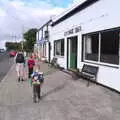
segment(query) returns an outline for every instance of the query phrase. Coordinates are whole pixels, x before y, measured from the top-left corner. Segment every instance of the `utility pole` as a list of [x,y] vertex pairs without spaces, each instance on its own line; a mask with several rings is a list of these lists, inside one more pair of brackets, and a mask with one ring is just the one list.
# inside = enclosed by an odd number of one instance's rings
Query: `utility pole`
[[22,51],[24,51],[24,25],[22,25]]
[[15,42],[17,42],[16,38],[17,38],[15,34]]
[[14,34],[12,35],[13,41],[17,42],[16,38],[18,37]]

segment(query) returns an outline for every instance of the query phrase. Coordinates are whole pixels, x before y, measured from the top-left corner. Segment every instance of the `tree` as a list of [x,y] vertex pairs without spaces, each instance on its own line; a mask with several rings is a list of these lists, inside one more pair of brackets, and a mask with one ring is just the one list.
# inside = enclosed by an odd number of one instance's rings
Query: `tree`
[[5,44],[7,51],[14,50],[18,51],[21,50],[22,46],[21,48],[21,43],[19,42],[6,42]]
[[34,44],[36,43],[36,35],[37,29],[35,28],[33,28],[24,33],[24,35],[23,35],[25,40],[26,40],[24,43],[24,48],[25,48],[27,52],[33,52],[34,48]]

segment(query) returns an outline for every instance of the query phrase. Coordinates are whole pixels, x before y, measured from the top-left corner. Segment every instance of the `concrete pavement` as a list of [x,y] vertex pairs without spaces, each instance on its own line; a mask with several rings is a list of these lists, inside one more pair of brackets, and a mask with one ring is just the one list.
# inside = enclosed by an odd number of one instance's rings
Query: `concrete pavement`
[[76,81],[72,80],[71,76],[58,70],[55,70],[51,68],[48,68],[47,64],[41,64],[41,71],[45,72],[50,71],[51,71],[51,73],[45,76],[45,82],[43,86],[42,87],[42,100],[38,103],[33,103],[32,100],[32,89],[28,81],[21,82],[19,83],[17,82],[17,78],[15,70],[15,66],[13,66],[4,79],[0,85],[0,120],[119,120],[120,118],[120,95],[100,86],[93,84],[89,87],[86,87],[86,81],[80,79]]

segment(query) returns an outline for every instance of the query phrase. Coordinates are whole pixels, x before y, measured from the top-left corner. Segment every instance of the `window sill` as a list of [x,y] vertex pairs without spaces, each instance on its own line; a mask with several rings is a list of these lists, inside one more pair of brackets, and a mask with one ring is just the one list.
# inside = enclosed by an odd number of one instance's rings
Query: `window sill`
[[60,58],[64,58],[64,56],[56,55],[55,56],[55,57]]
[[83,62],[88,63],[99,65],[109,67],[113,68],[117,68],[118,70],[119,66],[119,65],[112,64],[100,62],[97,62],[88,60],[84,60]]

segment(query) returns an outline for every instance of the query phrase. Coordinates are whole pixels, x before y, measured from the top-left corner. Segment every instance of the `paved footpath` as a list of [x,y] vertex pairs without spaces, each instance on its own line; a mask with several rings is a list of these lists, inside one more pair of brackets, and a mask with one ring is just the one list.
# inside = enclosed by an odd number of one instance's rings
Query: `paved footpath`
[[86,81],[85,81],[81,79],[77,81],[72,80],[72,78],[68,75],[67,74],[60,71],[49,68],[46,64],[41,64],[41,69],[44,73],[50,69],[51,73],[45,76],[45,82],[42,88],[42,100],[38,103],[33,103],[32,98],[32,89],[28,81],[26,81],[18,83],[15,70],[15,66],[13,64],[13,66],[9,72],[0,85],[0,120],[120,120],[120,95],[100,86],[93,84],[89,87],[86,87]]

